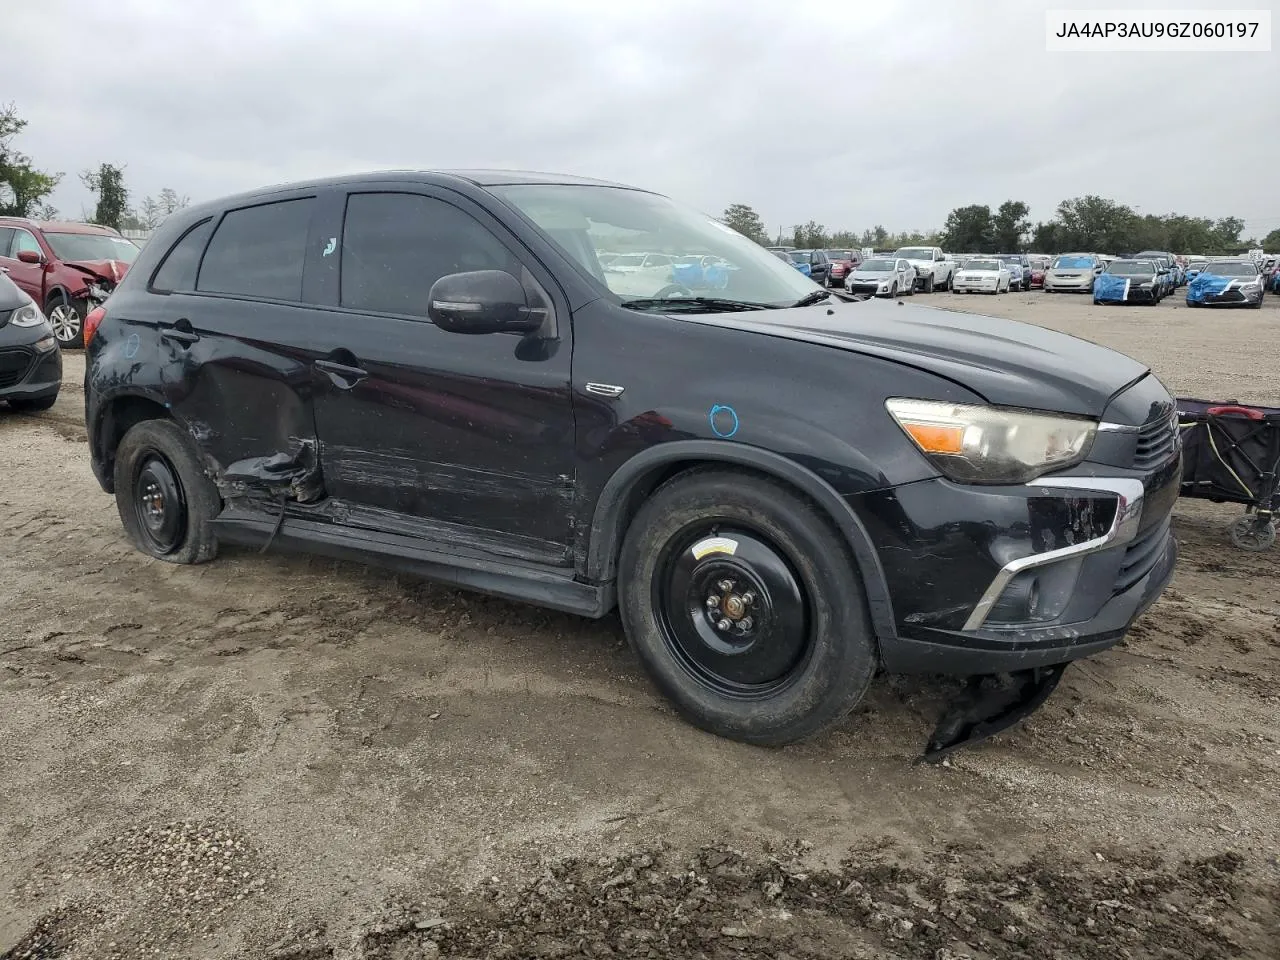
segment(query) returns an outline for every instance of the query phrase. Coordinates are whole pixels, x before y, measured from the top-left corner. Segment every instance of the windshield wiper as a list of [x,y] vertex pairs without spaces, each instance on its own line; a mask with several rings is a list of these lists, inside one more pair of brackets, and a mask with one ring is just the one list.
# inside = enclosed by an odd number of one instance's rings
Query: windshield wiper
[[828,291],[822,290],[818,290],[806,295],[792,305],[792,307],[804,307],[818,304],[828,299],[832,296]]
[[629,309],[644,310],[658,307],[666,309],[687,310],[701,310],[706,312],[778,309],[779,307],[773,304],[708,297],[676,297],[662,298],[656,297],[622,301],[621,306]]

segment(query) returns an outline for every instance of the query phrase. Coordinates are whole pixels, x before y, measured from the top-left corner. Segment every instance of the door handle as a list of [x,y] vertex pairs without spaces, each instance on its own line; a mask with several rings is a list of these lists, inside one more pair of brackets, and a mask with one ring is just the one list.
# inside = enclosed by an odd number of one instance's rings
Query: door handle
[[176,328],[165,328],[160,334],[161,339],[169,341],[187,347],[197,342],[201,338],[194,331],[181,329]]
[[334,385],[342,389],[350,389],[360,382],[368,377],[368,372],[360,367],[329,360],[315,360],[314,366],[326,374]]

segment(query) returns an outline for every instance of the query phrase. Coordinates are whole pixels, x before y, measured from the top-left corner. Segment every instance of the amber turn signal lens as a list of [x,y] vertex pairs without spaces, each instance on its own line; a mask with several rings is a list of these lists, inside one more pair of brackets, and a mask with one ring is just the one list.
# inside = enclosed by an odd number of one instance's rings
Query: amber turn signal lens
[[964,427],[955,426],[905,422],[901,425],[924,452],[932,454],[944,454],[957,455],[963,452]]

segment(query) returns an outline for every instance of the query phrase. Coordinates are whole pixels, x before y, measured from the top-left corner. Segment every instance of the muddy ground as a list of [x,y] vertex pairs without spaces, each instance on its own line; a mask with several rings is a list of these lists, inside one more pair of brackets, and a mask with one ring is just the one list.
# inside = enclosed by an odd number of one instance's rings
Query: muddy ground
[[[1280,957],[1280,606],[1275,593],[1280,554],[1246,555],[1229,545],[1225,525],[1238,509],[1182,502],[1175,516],[1183,557],[1172,587],[1119,648],[1070,669],[1057,694],[1027,723],[938,767],[914,765],[944,688],[940,681],[881,678],[857,713],[831,735],[779,751],[722,741],[683,724],[648,685],[613,619],[598,624],[327,560],[227,548],[213,565],[181,568],[145,559],[125,543],[112,499],[99,492],[86,463],[78,354],[67,355],[65,392],[49,414],[0,418],[0,958],[267,958],[598,957],[1209,958]],[[1230,313],[1187,310],[1179,300],[1154,308],[1095,308],[1084,299],[1037,294],[916,300],[1018,317],[1102,341],[1148,361],[1176,393],[1280,404],[1271,345],[1280,331],[1280,306]]]

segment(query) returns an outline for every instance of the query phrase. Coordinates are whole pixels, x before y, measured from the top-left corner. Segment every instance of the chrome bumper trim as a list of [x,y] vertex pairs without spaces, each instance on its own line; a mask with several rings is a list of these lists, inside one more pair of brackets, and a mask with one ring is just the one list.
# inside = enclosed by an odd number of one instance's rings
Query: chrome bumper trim
[[1142,513],[1144,490],[1141,480],[1125,478],[1062,477],[1044,477],[1029,482],[1028,486],[1046,488],[1053,490],[1112,493],[1117,497],[1116,512],[1110,527],[1102,536],[1063,548],[1035,554],[1011,561],[1001,568],[976,605],[963,626],[963,630],[975,630],[981,627],[1008,583],[1021,572],[1104,549],[1125,545],[1136,537]]

